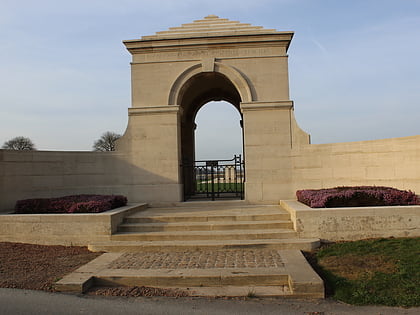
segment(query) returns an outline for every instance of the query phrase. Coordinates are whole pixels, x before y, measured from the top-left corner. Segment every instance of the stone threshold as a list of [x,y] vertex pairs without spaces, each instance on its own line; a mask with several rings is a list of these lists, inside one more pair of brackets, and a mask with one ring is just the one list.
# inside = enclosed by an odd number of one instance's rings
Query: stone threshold
[[274,296],[320,298],[324,298],[324,288],[322,279],[315,273],[299,250],[278,250],[283,265],[275,268],[254,267],[256,268],[205,268],[201,269],[187,268],[165,269],[140,269],[127,267],[123,269],[116,269],[114,264],[117,260],[124,265],[124,253],[105,253],[89,263],[81,267],[74,272],[66,276],[55,284],[55,289],[59,291],[83,293],[93,286],[147,286],[163,288],[175,288],[187,290],[194,296],[245,296],[252,294],[259,296]]

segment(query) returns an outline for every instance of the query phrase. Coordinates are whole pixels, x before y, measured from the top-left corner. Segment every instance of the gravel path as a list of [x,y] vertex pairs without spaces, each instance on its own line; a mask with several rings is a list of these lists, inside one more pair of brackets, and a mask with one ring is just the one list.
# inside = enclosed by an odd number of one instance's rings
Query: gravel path
[[0,242],[0,287],[37,290],[54,291],[53,284],[62,277],[97,257],[102,254],[88,251],[87,247],[61,246],[49,246],[14,243]]
[[416,315],[420,313],[420,308],[405,309],[396,307],[370,306],[353,306],[329,300],[309,300],[257,298],[249,299],[217,299],[182,297],[175,298],[161,297],[144,297],[130,298],[108,297],[84,296],[52,293],[39,291],[15,290],[11,289],[0,289],[0,314],[28,314],[35,315],[53,314],[68,315],[81,314],[122,315],[137,314],[152,314],[209,315],[243,315],[254,314],[259,315],[264,314],[283,315]]

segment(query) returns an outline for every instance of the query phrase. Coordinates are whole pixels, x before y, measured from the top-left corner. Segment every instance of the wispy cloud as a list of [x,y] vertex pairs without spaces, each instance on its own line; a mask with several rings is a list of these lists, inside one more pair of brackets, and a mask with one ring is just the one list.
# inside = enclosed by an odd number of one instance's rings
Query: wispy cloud
[[[420,5],[418,1],[399,2],[397,7],[394,1],[368,1],[362,0],[329,2],[306,0],[263,1],[247,0],[217,0],[209,1],[177,0],[148,1],[128,0],[79,0],[67,1],[45,0],[2,0],[0,15],[0,145],[10,137],[23,134],[34,138],[41,148],[72,149],[90,149],[93,141],[105,130],[124,131],[127,121],[127,109],[130,105],[130,56],[121,43],[125,39],[138,38],[212,14],[225,18],[281,30],[295,30],[296,34],[289,51],[291,94],[295,104],[297,119],[304,129],[310,132],[315,142],[345,141],[394,136],[419,134],[419,110],[420,64],[417,59],[420,54]],[[69,139],[63,144],[61,138]]]

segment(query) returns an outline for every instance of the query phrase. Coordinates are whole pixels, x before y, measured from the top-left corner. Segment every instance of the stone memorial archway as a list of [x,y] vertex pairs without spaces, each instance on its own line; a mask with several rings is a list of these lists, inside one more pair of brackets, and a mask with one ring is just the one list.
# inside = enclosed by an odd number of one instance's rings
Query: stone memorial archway
[[123,41],[132,56],[132,106],[129,110],[129,121],[127,131],[119,143],[119,151],[130,151],[135,165],[159,176],[160,182],[143,185],[147,194],[159,186],[166,199],[179,201],[190,188],[188,172],[181,166],[194,160],[194,117],[201,106],[210,101],[223,100],[230,102],[241,112],[243,118],[244,152],[246,163],[246,181],[245,185],[246,199],[250,201],[275,201],[279,199],[279,190],[287,191],[291,190],[290,152],[297,133],[304,142],[309,143],[309,136],[298,128],[293,117],[293,104],[289,97],[287,51],[294,32],[283,32],[233,21],[210,15],[203,19],[135,40]]
[[[194,115],[205,102],[215,100],[226,100],[238,109],[242,116],[245,163],[245,200],[250,203],[277,203],[281,200],[294,199],[296,190],[352,185],[390,186],[420,192],[420,136],[344,143],[310,144],[309,135],[299,128],[294,117],[293,102],[289,99],[288,58],[287,52],[294,32],[283,32],[212,16],[148,36],[124,42],[132,57],[132,106],[128,109],[129,120],[126,132],[118,142],[116,152],[47,152],[43,151],[19,152],[0,150],[0,194],[0,209],[9,210],[20,199],[89,193],[126,195],[131,203],[144,202],[154,205],[181,202],[194,184],[188,182],[189,173],[185,171],[185,163],[194,159]],[[224,177],[241,175],[241,169],[227,168]]]

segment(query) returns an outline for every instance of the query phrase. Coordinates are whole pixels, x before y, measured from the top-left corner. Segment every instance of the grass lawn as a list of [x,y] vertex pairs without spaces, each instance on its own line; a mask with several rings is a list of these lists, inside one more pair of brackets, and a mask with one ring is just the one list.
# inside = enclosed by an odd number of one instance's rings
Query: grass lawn
[[323,247],[310,256],[311,263],[324,279],[327,287],[327,293],[336,299],[350,304],[361,305],[367,305],[371,304],[380,305],[409,307],[420,306],[420,237],[416,238],[400,238],[376,239],[337,243]]
[[[214,185],[214,191],[217,192],[230,192],[243,191],[244,187],[243,188],[244,184],[242,183],[219,183],[215,182]],[[198,192],[201,192],[209,190],[210,192],[212,189],[212,183],[202,182],[201,183],[197,183],[197,188],[196,188]]]

